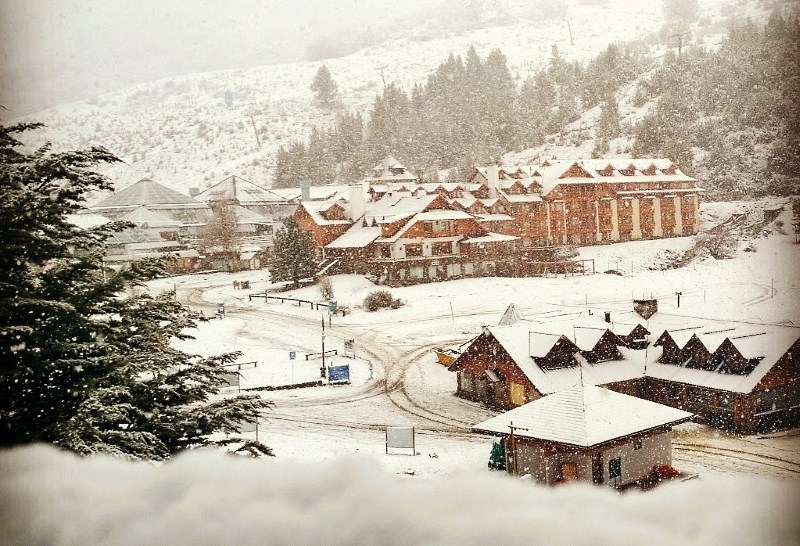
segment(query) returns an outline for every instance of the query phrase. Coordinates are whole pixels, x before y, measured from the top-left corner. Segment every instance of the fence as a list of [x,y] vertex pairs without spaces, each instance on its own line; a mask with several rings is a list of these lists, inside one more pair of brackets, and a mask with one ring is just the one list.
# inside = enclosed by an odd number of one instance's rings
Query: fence
[[270,299],[275,300],[279,300],[282,304],[286,302],[296,302],[299,307],[307,303],[312,310],[320,310],[320,308],[327,310],[334,314],[340,313],[342,317],[346,316],[346,310],[341,308],[334,310],[330,310],[327,302],[322,303],[282,296],[272,296],[265,293],[252,293],[248,295],[248,299],[250,302],[254,298],[265,298],[265,303]]

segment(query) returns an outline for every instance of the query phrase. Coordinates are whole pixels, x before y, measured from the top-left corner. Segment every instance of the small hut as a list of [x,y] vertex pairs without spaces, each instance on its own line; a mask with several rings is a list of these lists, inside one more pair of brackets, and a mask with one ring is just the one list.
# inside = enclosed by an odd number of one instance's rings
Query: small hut
[[538,483],[553,484],[578,480],[612,486],[621,486],[644,479],[658,468],[672,466],[671,430],[673,426],[692,418],[692,413],[594,386],[573,387],[544,397],[489,419],[472,427],[475,431],[501,435],[506,455],[505,467],[510,474],[529,475]]

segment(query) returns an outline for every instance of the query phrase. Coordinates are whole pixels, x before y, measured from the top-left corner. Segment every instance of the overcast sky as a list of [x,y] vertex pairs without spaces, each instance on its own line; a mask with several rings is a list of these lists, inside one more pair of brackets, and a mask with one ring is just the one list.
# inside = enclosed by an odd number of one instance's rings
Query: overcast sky
[[1,0],[0,5],[0,38],[3,54],[0,69],[0,103],[10,110],[4,117],[12,118],[68,100],[84,99],[105,91],[170,75],[307,60],[312,45],[319,45],[320,39],[344,31],[363,32],[428,8],[442,0],[194,0]]

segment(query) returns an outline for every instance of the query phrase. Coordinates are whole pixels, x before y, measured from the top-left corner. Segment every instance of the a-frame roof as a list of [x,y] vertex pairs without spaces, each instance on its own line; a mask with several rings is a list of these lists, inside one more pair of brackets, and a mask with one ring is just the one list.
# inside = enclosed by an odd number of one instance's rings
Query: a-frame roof
[[251,204],[260,204],[278,202],[285,202],[286,198],[276,193],[261,187],[245,179],[235,175],[226,178],[195,196],[195,200],[202,202],[227,201],[236,201],[240,204],[244,205]]
[[590,447],[659,427],[675,425],[691,418],[692,413],[595,386],[577,386],[548,395],[473,426],[473,430],[492,433],[509,434],[513,423],[515,436],[561,443],[583,447]]
[[142,179],[134,184],[116,192],[91,208],[98,209],[137,206],[162,205],[176,205],[197,204],[190,196],[182,194],[150,179]]
[[157,212],[151,211],[144,207],[139,207],[119,218],[120,221],[128,221],[139,227],[146,228],[157,228],[178,227],[183,224],[179,221],[175,220]]

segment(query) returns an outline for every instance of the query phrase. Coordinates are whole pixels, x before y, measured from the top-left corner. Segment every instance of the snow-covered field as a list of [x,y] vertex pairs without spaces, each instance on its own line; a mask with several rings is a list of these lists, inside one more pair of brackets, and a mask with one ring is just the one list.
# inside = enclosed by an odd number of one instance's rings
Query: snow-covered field
[[[407,303],[399,309],[367,313],[359,304],[375,286],[362,277],[347,275],[332,277],[336,300],[350,312],[326,323],[326,349],[343,349],[344,339],[355,339],[355,357],[331,356],[326,364],[350,364],[352,384],[259,392],[275,404],[259,424],[258,439],[275,449],[277,457],[250,461],[213,451],[189,453],[159,467],[101,458],[79,459],[42,446],[6,452],[1,457],[0,494],[5,500],[1,526],[5,543],[398,543],[467,543],[776,544],[796,543],[800,529],[795,513],[800,503],[800,435],[796,430],[758,436],[737,436],[692,423],[677,427],[673,449],[673,466],[697,479],[663,485],[648,494],[617,494],[608,489],[579,485],[548,489],[486,470],[491,438],[469,432],[468,427],[494,414],[485,408],[455,397],[455,376],[436,362],[431,347],[463,343],[497,320],[511,302],[527,317],[566,308],[574,312],[629,310],[631,296],[658,296],[660,314],[800,324],[800,247],[773,222],[757,240],[741,242],[757,249],[728,260],[703,259],[678,270],[654,271],[647,268],[665,249],[680,250],[691,243],[685,238],[580,248],[581,258],[593,258],[600,272],[610,266],[624,273],[550,278],[496,278],[472,279],[392,289],[392,293]],[[233,279],[250,279],[254,293],[268,288],[265,271],[170,278],[153,285],[156,290],[176,288],[180,299],[210,316],[222,301],[227,317],[203,323],[184,349],[205,354],[242,350],[241,361],[259,364],[242,368],[242,388],[283,385],[318,379],[320,359],[303,355],[321,351],[321,322],[328,314],[288,302],[249,300],[247,291],[233,289]],[[416,427],[416,455],[386,454],[385,431],[387,424]],[[703,216],[709,223],[752,205],[747,203],[704,205]],[[313,286],[282,295],[319,301],[319,289]],[[790,226],[788,207],[779,219]],[[674,291],[684,292],[679,310]]]

